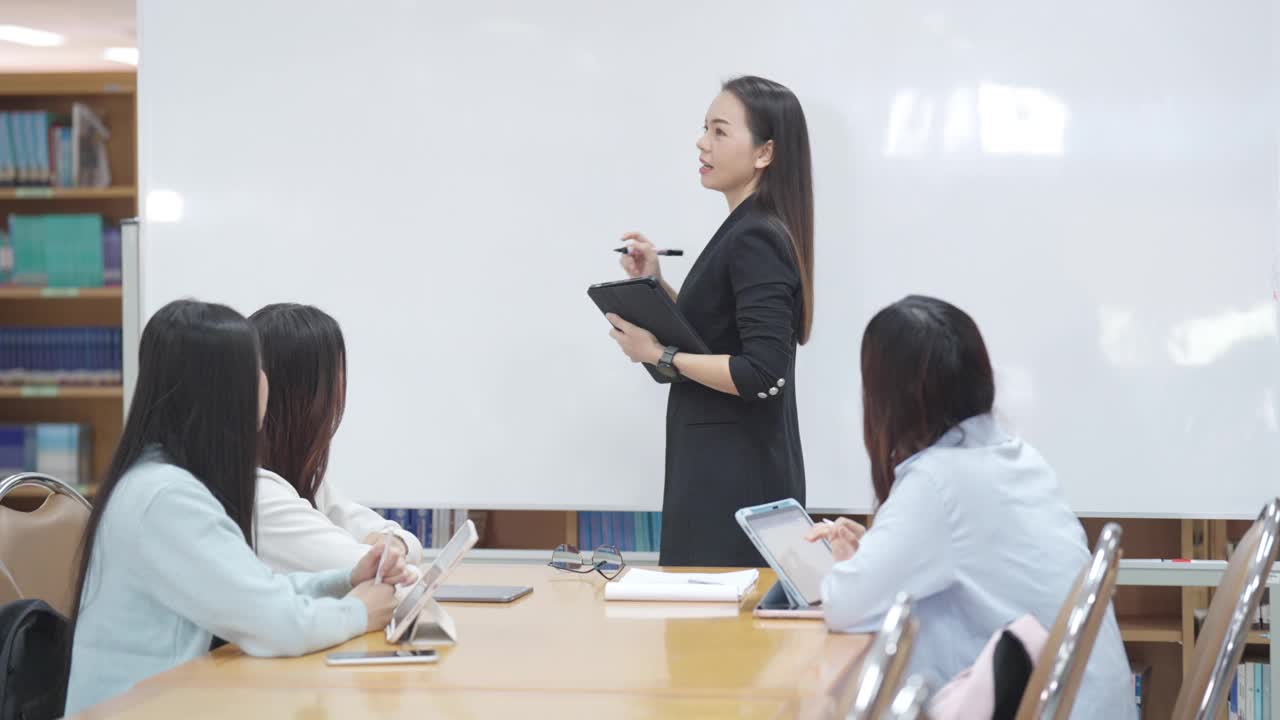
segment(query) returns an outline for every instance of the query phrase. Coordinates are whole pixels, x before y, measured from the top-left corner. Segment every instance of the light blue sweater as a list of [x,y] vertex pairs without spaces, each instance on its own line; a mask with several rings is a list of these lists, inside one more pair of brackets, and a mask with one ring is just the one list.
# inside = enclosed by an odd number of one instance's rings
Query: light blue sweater
[[[1069,508],[1055,473],[1034,447],[1005,433],[989,414],[962,421],[934,444],[895,467],[895,484],[852,558],[836,564],[821,586],[826,623],[834,630],[869,631],[876,629],[898,591],[907,591],[915,600],[914,613],[919,623],[909,673],[923,675],[936,689],[973,663],[993,633],[1024,614],[1032,614],[1046,628],[1051,628],[1078,574],[1092,558],[1081,523]],[[1112,608],[1108,608],[1097,635],[1071,715],[1072,719],[1130,719],[1136,717],[1129,665]]]
[[66,710],[68,715],[122,693],[140,681],[207,653],[214,633],[254,656],[296,656],[337,644],[365,632],[368,615],[359,599],[340,599],[350,591],[349,570],[276,575],[257,558],[239,529],[208,489],[186,470],[161,462],[153,452],[124,474],[102,518],[82,597],[82,606],[74,641]]

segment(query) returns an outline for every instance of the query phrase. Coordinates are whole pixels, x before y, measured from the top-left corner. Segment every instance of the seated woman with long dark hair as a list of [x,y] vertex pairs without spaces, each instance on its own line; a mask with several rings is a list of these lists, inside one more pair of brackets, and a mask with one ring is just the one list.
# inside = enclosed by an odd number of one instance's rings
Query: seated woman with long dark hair
[[[385,627],[395,606],[394,585],[410,576],[399,548],[380,545],[346,566],[325,573],[277,575],[257,558],[253,549],[257,437],[269,390],[261,370],[256,333],[246,319],[226,306],[178,300],[161,308],[148,322],[141,337],[137,383],[122,436],[100,490],[85,533],[73,620],[73,643],[66,715],[120,694],[142,680],[206,653],[222,639],[255,656],[290,656],[312,652]],[[380,562],[383,583],[374,582]]]
[[[1046,628],[1052,625],[1075,579],[1091,557],[1082,525],[1067,504],[1054,471],[1032,446],[1002,430],[992,414],[996,386],[987,350],[977,326],[965,312],[941,300],[912,295],[880,311],[867,325],[861,348],[864,436],[878,508],[870,531],[844,517],[833,525],[816,525],[809,539],[827,538],[838,562],[823,582],[822,595],[826,622],[834,631],[873,631],[900,590],[913,596],[919,629],[910,672],[923,673],[935,688],[972,664],[994,632],[1023,615],[1031,614]],[[1074,707],[1073,718],[1131,718],[1135,707],[1129,684],[1129,666],[1112,609],[1107,609]]]

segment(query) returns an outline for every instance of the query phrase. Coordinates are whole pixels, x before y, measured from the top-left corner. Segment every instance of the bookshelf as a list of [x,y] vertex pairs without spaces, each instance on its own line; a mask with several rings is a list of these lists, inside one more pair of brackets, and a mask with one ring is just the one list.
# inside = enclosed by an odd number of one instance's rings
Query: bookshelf
[[71,300],[109,300],[120,301],[122,297],[122,289],[117,287],[83,288],[36,288],[4,286],[0,284],[0,300],[43,300],[48,299]]
[[[0,187],[0,222],[12,214],[33,215],[65,213],[95,213],[114,224],[138,214],[136,75],[131,72],[91,73],[34,73],[0,74],[0,112],[44,110],[56,113],[69,113],[74,102],[88,105],[103,121],[111,132],[106,153],[113,183],[107,187]],[[88,477],[98,479],[106,468],[121,431],[123,419],[123,394],[120,386],[5,386],[0,386],[0,423],[76,422],[89,424],[91,448]],[[0,285],[0,327],[80,327],[119,328],[122,324],[122,292],[120,287],[67,288],[31,288]]]
[[59,399],[76,401],[81,400],[114,400],[118,401],[122,399],[122,389],[118,386],[90,386],[26,385],[24,386],[0,386],[0,399],[19,400]]
[[117,186],[104,188],[49,188],[35,187],[13,188],[0,188],[0,200],[11,201],[29,201],[33,207],[37,201],[82,200],[133,200],[138,193],[134,187]]

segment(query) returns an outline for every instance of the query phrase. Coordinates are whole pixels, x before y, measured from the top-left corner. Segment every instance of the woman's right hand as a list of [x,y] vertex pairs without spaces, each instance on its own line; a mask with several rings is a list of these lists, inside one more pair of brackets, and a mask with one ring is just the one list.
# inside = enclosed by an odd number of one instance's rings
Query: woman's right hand
[[376,583],[370,580],[362,583],[351,590],[347,597],[353,597],[361,601],[366,610],[367,620],[366,632],[382,631],[389,623],[394,610],[398,603],[395,596],[395,586],[385,583]]
[[862,538],[866,534],[866,529],[863,525],[841,516],[834,523],[824,522],[813,525],[805,539],[810,542],[816,542],[820,540],[826,540],[830,546],[833,557],[838,563],[849,559],[857,552]]
[[624,235],[622,239],[624,243],[629,243],[629,252],[621,257],[621,266],[630,278],[646,276],[652,276],[660,279],[662,275],[656,246],[642,234],[637,232],[631,232]]

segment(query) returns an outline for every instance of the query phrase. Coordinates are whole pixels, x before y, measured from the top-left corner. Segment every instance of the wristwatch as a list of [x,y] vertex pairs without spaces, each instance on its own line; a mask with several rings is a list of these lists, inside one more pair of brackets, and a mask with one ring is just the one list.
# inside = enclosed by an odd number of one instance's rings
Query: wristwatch
[[663,373],[671,377],[679,376],[679,372],[673,365],[674,356],[680,351],[676,346],[666,346],[657,364],[657,368]]

